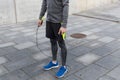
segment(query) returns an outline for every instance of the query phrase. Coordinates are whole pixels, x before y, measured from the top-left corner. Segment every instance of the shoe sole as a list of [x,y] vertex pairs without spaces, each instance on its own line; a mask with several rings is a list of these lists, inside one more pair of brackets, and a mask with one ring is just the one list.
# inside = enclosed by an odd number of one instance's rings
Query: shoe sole
[[65,75],[68,71],[67,69],[63,75],[58,77],[58,76],[55,77],[60,78],[61,78],[65,76]]
[[43,70],[48,70],[52,69],[57,68],[60,66],[58,65],[59,66],[54,66],[50,68],[46,69]]

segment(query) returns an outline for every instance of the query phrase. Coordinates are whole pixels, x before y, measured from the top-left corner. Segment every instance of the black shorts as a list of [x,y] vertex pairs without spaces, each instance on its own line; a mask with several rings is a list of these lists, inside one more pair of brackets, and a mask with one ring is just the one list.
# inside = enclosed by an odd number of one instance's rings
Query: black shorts
[[59,30],[61,26],[61,23],[55,23],[47,21],[46,22],[46,37],[52,39],[56,39],[63,40],[61,34],[58,34]]

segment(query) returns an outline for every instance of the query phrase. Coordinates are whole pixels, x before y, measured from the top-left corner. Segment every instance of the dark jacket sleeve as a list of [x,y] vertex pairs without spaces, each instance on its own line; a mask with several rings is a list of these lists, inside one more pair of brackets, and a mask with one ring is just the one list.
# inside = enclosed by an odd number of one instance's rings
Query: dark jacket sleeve
[[61,26],[66,28],[67,26],[68,19],[69,7],[69,0],[62,0],[63,6],[63,21]]
[[40,21],[41,20],[43,16],[44,16],[47,9],[47,4],[46,0],[43,0],[42,5],[41,11],[39,17]]

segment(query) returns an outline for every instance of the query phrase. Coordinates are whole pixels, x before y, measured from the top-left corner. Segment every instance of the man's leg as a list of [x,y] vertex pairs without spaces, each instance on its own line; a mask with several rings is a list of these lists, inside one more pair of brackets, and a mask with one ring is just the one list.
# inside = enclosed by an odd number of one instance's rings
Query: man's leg
[[66,42],[62,39],[61,41],[59,38],[58,42],[61,49],[61,53],[62,65],[59,69],[57,73],[56,72],[56,77],[60,78],[64,76],[65,74],[65,72],[66,74],[68,70],[66,66],[66,61],[67,55],[67,51],[65,43]]
[[[59,45],[61,49],[61,53],[62,65],[59,69],[57,73],[56,72],[56,77],[61,78],[59,77],[63,77],[68,70],[67,71],[66,63],[67,51],[66,47],[65,42],[62,37],[62,35],[58,34],[59,30],[61,26],[61,24],[59,23],[52,23],[52,25],[51,23],[54,34],[55,37],[58,42]],[[53,60],[56,60],[57,54],[56,55],[57,52],[54,53],[53,51],[53,56],[54,56]],[[54,43],[57,44],[57,42]],[[55,51],[54,48],[53,50]],[[56,50],[57,50],[57,49],[56,48]]]
[[67,49],[65,43],[66,42],[62,39],[63,40],[58,40],[59,45],[61,49],[61,56],[62,62],[62,66],[66,66],[66,62],[67,54]]
[[55,39],[50,39],[51,45],[52,56],[52,60],[55,61],[57,60],[57,50],[58,52],[57,40]]
[[50,38],[51,47],[52,55],[52,59],[53,57],[52,61],[51,61],[46,65],[43,67],[45,70],[50,70],[50,69],[59,67],[57,60],[56,62],[57,56],[57,49],[58,51],[57,41],[58,40],[54,39],[54,32],[52,27],[52,23],[47,21],[46,26],[46,37],[49,38]]
[[[61,55],[62,61],[62,65],[65,66],[66,64],[67,51],[66,47],[65,42],[60,34],[58,34],[59,30],[61,26],[61,23],[53,23],[51,24],[53,29],[54,35],[56,39],[57,40],[59,45],[61,49]],[[54,49],[55,52],[53,52],[53,55],[56,56],[56,52]],[[54,44],[57,44],[57,42],[53,41]]]

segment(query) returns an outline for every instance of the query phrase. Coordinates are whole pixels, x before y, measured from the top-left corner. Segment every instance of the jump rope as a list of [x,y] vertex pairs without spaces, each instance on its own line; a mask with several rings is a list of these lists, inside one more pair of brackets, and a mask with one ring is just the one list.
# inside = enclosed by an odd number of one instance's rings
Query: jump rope
[[36,45],[39,50],[39,51],[43,53],[44,52],[40,49],[38,41],[39,40],[38,37],[39,30],[39,26],[37,26],[36,33]]

